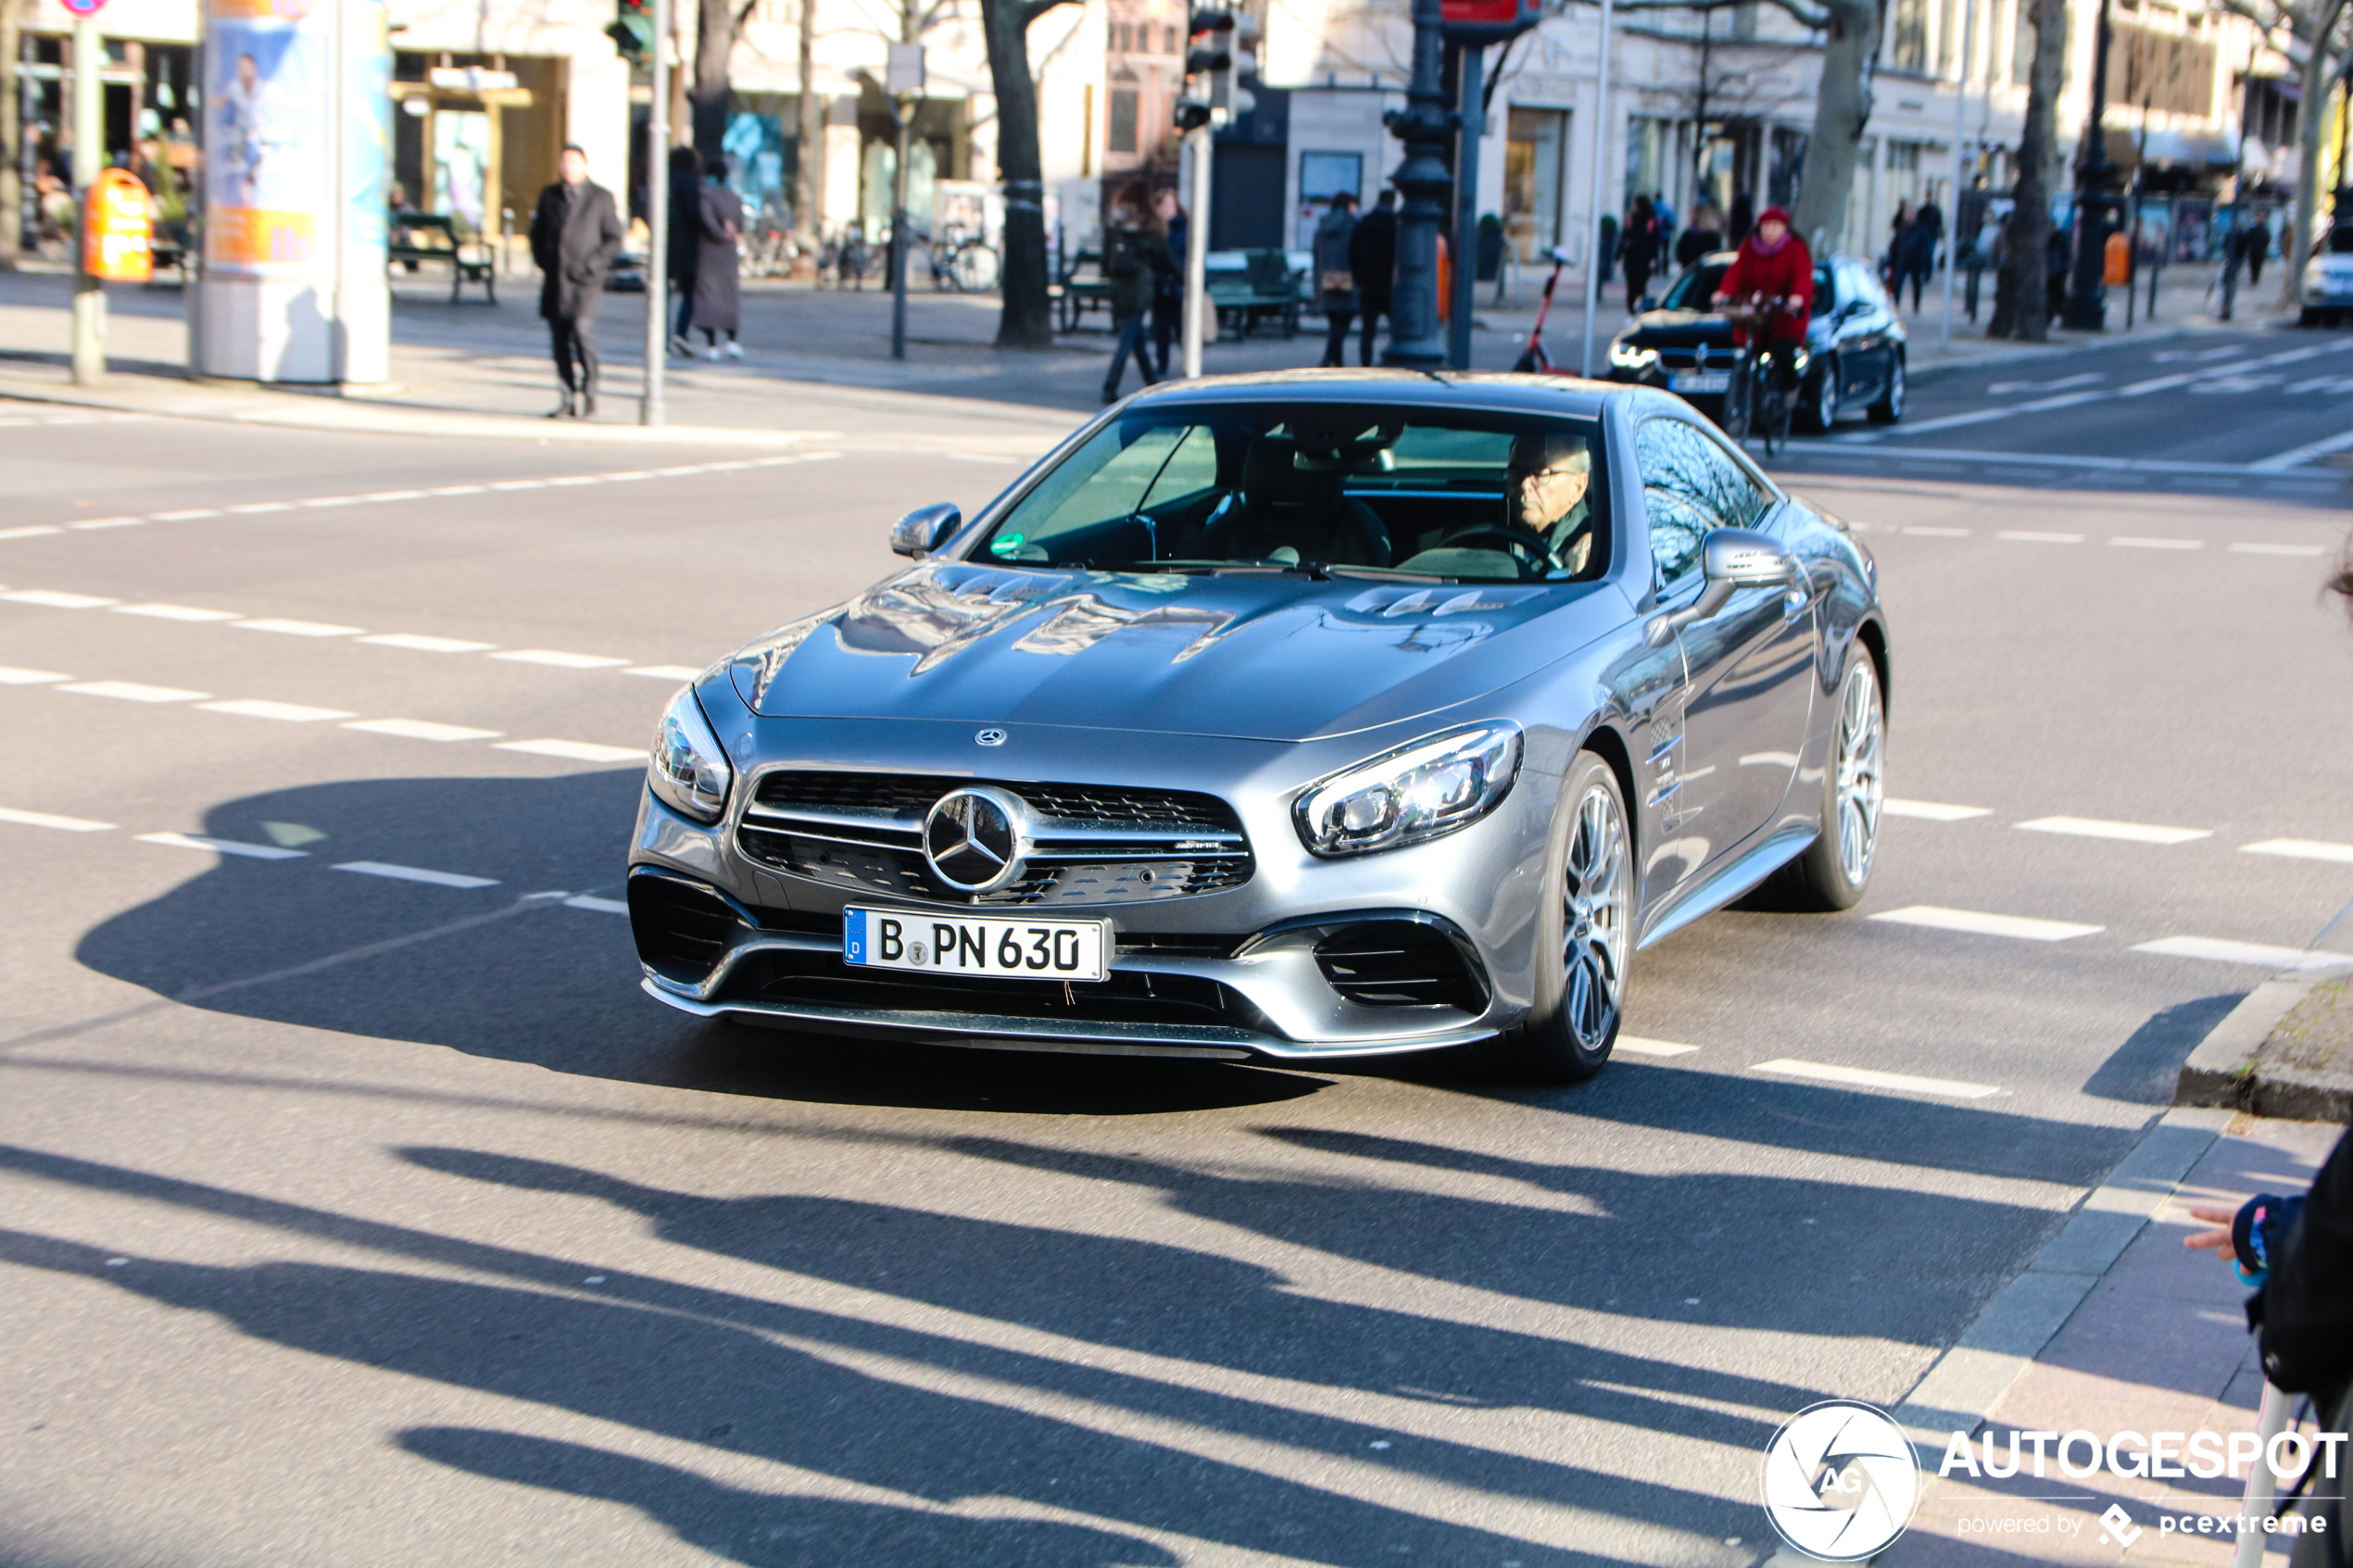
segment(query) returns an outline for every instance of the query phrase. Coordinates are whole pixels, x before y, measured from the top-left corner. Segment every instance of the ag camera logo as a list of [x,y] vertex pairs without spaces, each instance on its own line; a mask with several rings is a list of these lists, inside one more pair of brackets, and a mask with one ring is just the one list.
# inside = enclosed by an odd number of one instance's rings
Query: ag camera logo
[[1771,1525],[1792,1548],[1818,1561],[1857,1562],[1881,1551],[1906,1530],[1921,1498],[1921,1478],[1911,1444],[1890,1416],[1874,1407],[1856,1401],[1830,1400],[1809,1406],[1783,1424],[1768,1445],[1762,1474],[1763,1501]]

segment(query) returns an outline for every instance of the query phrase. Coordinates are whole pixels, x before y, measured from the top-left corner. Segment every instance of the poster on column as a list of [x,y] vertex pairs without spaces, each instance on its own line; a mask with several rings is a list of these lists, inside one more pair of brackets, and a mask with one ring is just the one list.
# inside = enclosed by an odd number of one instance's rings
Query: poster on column
[[320,225],[333,205],[330,111],[333,35],[331,0],[210,0],[207,58],[206,265],[218,273],[259,277],[309,275],[320,264]]

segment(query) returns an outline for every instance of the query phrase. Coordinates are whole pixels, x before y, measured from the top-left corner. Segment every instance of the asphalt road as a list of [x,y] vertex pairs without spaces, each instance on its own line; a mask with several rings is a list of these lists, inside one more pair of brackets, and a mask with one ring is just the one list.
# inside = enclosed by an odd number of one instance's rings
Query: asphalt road
[[[1894,1404],[2158,1114],[2179,1058],[2240,994],[2322,934],[2353,897],[2343,705],[2353,633],[2319,590],[2348,521],[2340,474],[2201,488],[2166,460],[2248,464],[2320,436],[2322,393],[2165,391],[1930,430],[2019,394],[1951,380],[1920,390],[1912,432],[1802,447],[1791,481],[1869,530],[1895,621],[1891,816],[1869,899],[1844,917],[1721,913],[1639,956],[1628,1032],[1656,1045],[1575,1091],[1503,1092],[1436,1061],[1322,1070],[884,1049],[697,1025],[643,997],[617,896],[643,741],[681,672],[883,573],[887,520],[924,500],[980,501],[1011,473],[1005,451],[874,403],[825,412],[844,440],[757,458],[304,433],[0,408],[0,1563],[49,1564],[1755,1563],[1771,1549],[1755,1478],[1774,1425],[1827,1394]],[[1902,455],[1955,447],[2131,460],[2115,470]],[[2108,349],[2065,361],[2114,390],[2158,373]],[[2298,374],[2353,372],[2333,342]]]

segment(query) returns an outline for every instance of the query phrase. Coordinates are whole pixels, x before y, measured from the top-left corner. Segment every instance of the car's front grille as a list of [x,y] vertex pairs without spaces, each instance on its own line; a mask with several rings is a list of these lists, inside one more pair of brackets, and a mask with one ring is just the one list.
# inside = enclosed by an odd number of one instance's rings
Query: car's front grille
[[876,971],[850,967],[837,955],[796,950],[768,950],[747,954],[729,973],[717,999],[898,1012],[930,1012],[1126,1025],[1203,1025],[1258,1031],[1267,1028],[1265,1019],[1240,994],[1214,981],[1182,975],[1112,971],[1105,982],[1075,984]]
[[1694,347],[1661,348],[1658,352],[1658,363],[1662,369],[1672,370],[1691,370],[1698,366],[1701,355],[1705,353],[1707,369],[1730,370],[1738,357],[1738,350],[1727,345]]
[[[851,892],[958,903],[1036,906],[1138,903],[1224,890],[1247,883],[1255,866],[1239,820],[1225,801],[1204,794],[1123,786],[975,780],[956,777],[834,771],[777,771],[762,776],[738,828],[738,845],[755,861]],[[1005,886],[974,897],[938,884],[922,853],[923,822],[934,805],[952,790],[984,783],[1020,797],[1032,815],[1032,847],[1021,875]]]
[[1318,944],[1315,955],[1327,982],[1347,1000],[1365,1006],[1445,1005],[1477,1015],[1486,1010],[1488,987],[1460,945],[1443,930],[1416,922],[1383,919],[1344,927]]

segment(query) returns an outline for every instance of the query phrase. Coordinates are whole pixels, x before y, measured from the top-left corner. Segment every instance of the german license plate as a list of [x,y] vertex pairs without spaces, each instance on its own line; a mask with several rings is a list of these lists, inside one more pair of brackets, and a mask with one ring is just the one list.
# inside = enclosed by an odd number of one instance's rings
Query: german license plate
[[850,908],[844,911],[844,960],[852,966],[987,977],[1101,982],[1106,978],[1105,954],[1112,942],[1109,921],[1034,920],[988,916],[943,916],[909,911]]
[[1669,390],[1679,393],[1713,394],[1729,391],[1730,377],[1730,371],[1687,371],[1674,373],[1669,376]]

